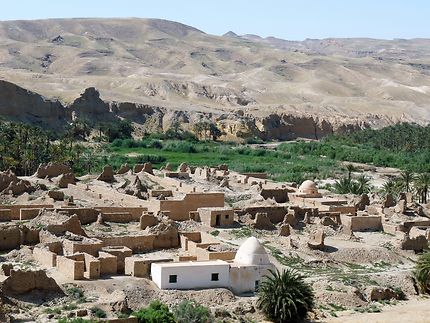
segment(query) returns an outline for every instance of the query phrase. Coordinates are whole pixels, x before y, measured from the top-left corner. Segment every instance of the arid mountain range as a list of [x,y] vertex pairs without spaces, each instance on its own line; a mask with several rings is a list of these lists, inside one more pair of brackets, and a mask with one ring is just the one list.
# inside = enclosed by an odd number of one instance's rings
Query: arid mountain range
[[0,22],[0,81],[0,115],[8,118],[59,127],[74,114],[95,120],[122,118],[130,119],[141,129],[156,131],[168,128],[173,120],[180,121],[187,127],[200,119],[212,119],[223,129],[227,138],[246,135],[255,135],[265,139],[290,139],[298,136],[317,138],[332,132],[365,127],[379,127],[401,121],[425,123],[430,122],[430,39],[410,39],[380,40],[359,38],[289,41],[271,37],[263,38],[253,35],[237,35],[231,31],[222,36],[209,35],[195,28],[174,22],[154,19],[54,19],[50,20]]

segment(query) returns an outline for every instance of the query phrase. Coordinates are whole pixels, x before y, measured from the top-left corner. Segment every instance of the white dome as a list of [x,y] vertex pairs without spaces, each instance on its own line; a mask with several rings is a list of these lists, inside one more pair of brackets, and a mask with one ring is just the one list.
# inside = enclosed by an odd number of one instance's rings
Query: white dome
[[234,261],[238,263],[249,265],[265,265],[270,264],[269,258],[266,251],[257,238],[253,237],[249,237],[240,247],[237,252]]
[[315,182],[314,182],[310,180],[306,180],[300,185],[299,190],[300,193],[314,194],[318,193],[318,190],[316,185]]

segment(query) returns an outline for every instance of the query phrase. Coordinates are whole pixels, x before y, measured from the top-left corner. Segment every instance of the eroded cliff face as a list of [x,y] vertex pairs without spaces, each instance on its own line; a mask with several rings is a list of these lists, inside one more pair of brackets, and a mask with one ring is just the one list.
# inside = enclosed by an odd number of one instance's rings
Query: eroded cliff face
[[38,94],[27,90],[7,81],[0,80],[0,116],[1,116],[9,120],[29,123],[40,126],[44,126],[55,125],[55,127],[59,127],[63,126],[66,119],[66,110],[60,102],[55,100],[49,100]]
[[[98,91],[92,87],[85,90],[81,95],[69,105],[64,105],[60,102],[55,100],[49,100],[38,94],[22,88],[10,82],[0,81],[0,114],[4,119],[29,123],[61,131],[66,124],[77,118],[86,120],[90,125],[95,125],[100,122],[112,122],[116,120],[125,119],[131,121],[135,126],[137,135],[148,133],[167,131],[174,122],[179,122],[184,129],[192,130],[195,123],[206,120],[216,123],[224,134],[220,139],[229,140],[239,140],[251,137],[255,137],[265,140],[290,140],[298,138],[320,139],[325,136],[335,133],[343,133],[369,127],[371,124],[364,121],[352,119],[340,120],[315,117],[314,116],[283,113],[279,114],[275,113],[264,116],[256,116],[241,110],[228,113],[214,113],[177,110],[170,108],[127,102],[107,102],[101,99]],[[389,120],[374,118],[377,125],[389,124]]]

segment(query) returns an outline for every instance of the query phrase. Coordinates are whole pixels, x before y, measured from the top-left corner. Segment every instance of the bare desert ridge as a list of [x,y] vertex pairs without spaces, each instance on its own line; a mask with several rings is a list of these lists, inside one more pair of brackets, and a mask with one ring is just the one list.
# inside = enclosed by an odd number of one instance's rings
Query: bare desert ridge
[[94,121],[107,119],[124,118],[131,121],[140,129],[147,131],[165,131],[173,121],[179,121],[187,128],[199,119],[211,119],[224,131],[226,139],[251,136],[272,140],[283,140],[298,137],[319,138],[333,132],[342,132],[367,127],[380,127],[398,122],[414,122],[426,125],[430,119],[430,39],[406,39],[381,40],[360,38],[289,41],[272,37],[264,38],[254,35],[236,35],[233,31],[220,36],[207,34],[193,27],[170,21],[155,19],[82,19],[78,18],[25,21],[0,21],[0,115],[4,118],[59,128],[74,115]]

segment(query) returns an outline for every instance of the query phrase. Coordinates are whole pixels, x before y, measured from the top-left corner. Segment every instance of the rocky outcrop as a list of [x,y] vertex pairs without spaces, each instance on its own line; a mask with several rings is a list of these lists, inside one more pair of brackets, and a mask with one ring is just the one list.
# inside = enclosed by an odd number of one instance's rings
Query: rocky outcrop
[[[184,129],[192,130],[194,124],[199,121],[206,120],[215,123],[224,135],[220,139],[256,137],[265,140],[288,140],[300,137],[314,139],[319,139],[333,133],[343,133],[369,127],[366,122],[351,118],[341,122],[337,120],[306,115],[286,113],[274,113],[264,116],[246,114],[241,110],[226,114],[220,114],[216,115],[209,112],[192,113],[188,111],[182,111],[171,108],[148,105],[129,102],[111,102],[101,99],[99,91],[93,87],[86,88],[83,93],[68,106],[63,106],[60,101],[48,100],[38,94],[24,89],[10,82],[0,81],[0,114],[8,119],[30,123],[53,129],[63,129],[65,124],[69,123],[77,118],[86,120],[93,126],[100,122],[113,122],[124,119],[128,120],[136,124],[138,130],[148,133],[166,131],[173,123],[180,122]],[[239,99],[231,99],[235,102]],[[245,102],[243,98],[239,102]],[[228,103],[230,99],[226,99]]]
[[59,101],[53,100],[49,100],[39,94],[33,92],[25,89],[15,84],[0,79],[0,115],[10,120],[23,122],[56,129],[65,125],[66,119],[66,111],[64,107]]
[[80,97],[75,100],[69,107],[70,111],[78,118],[88,120],[94,124],[101,121],[105,121],[110,120],[112,121],[116,119],[112,113],[111,113],[109,104],[104,101],[100,98],[100,93],[93,87],[89,87],[83,92]]

